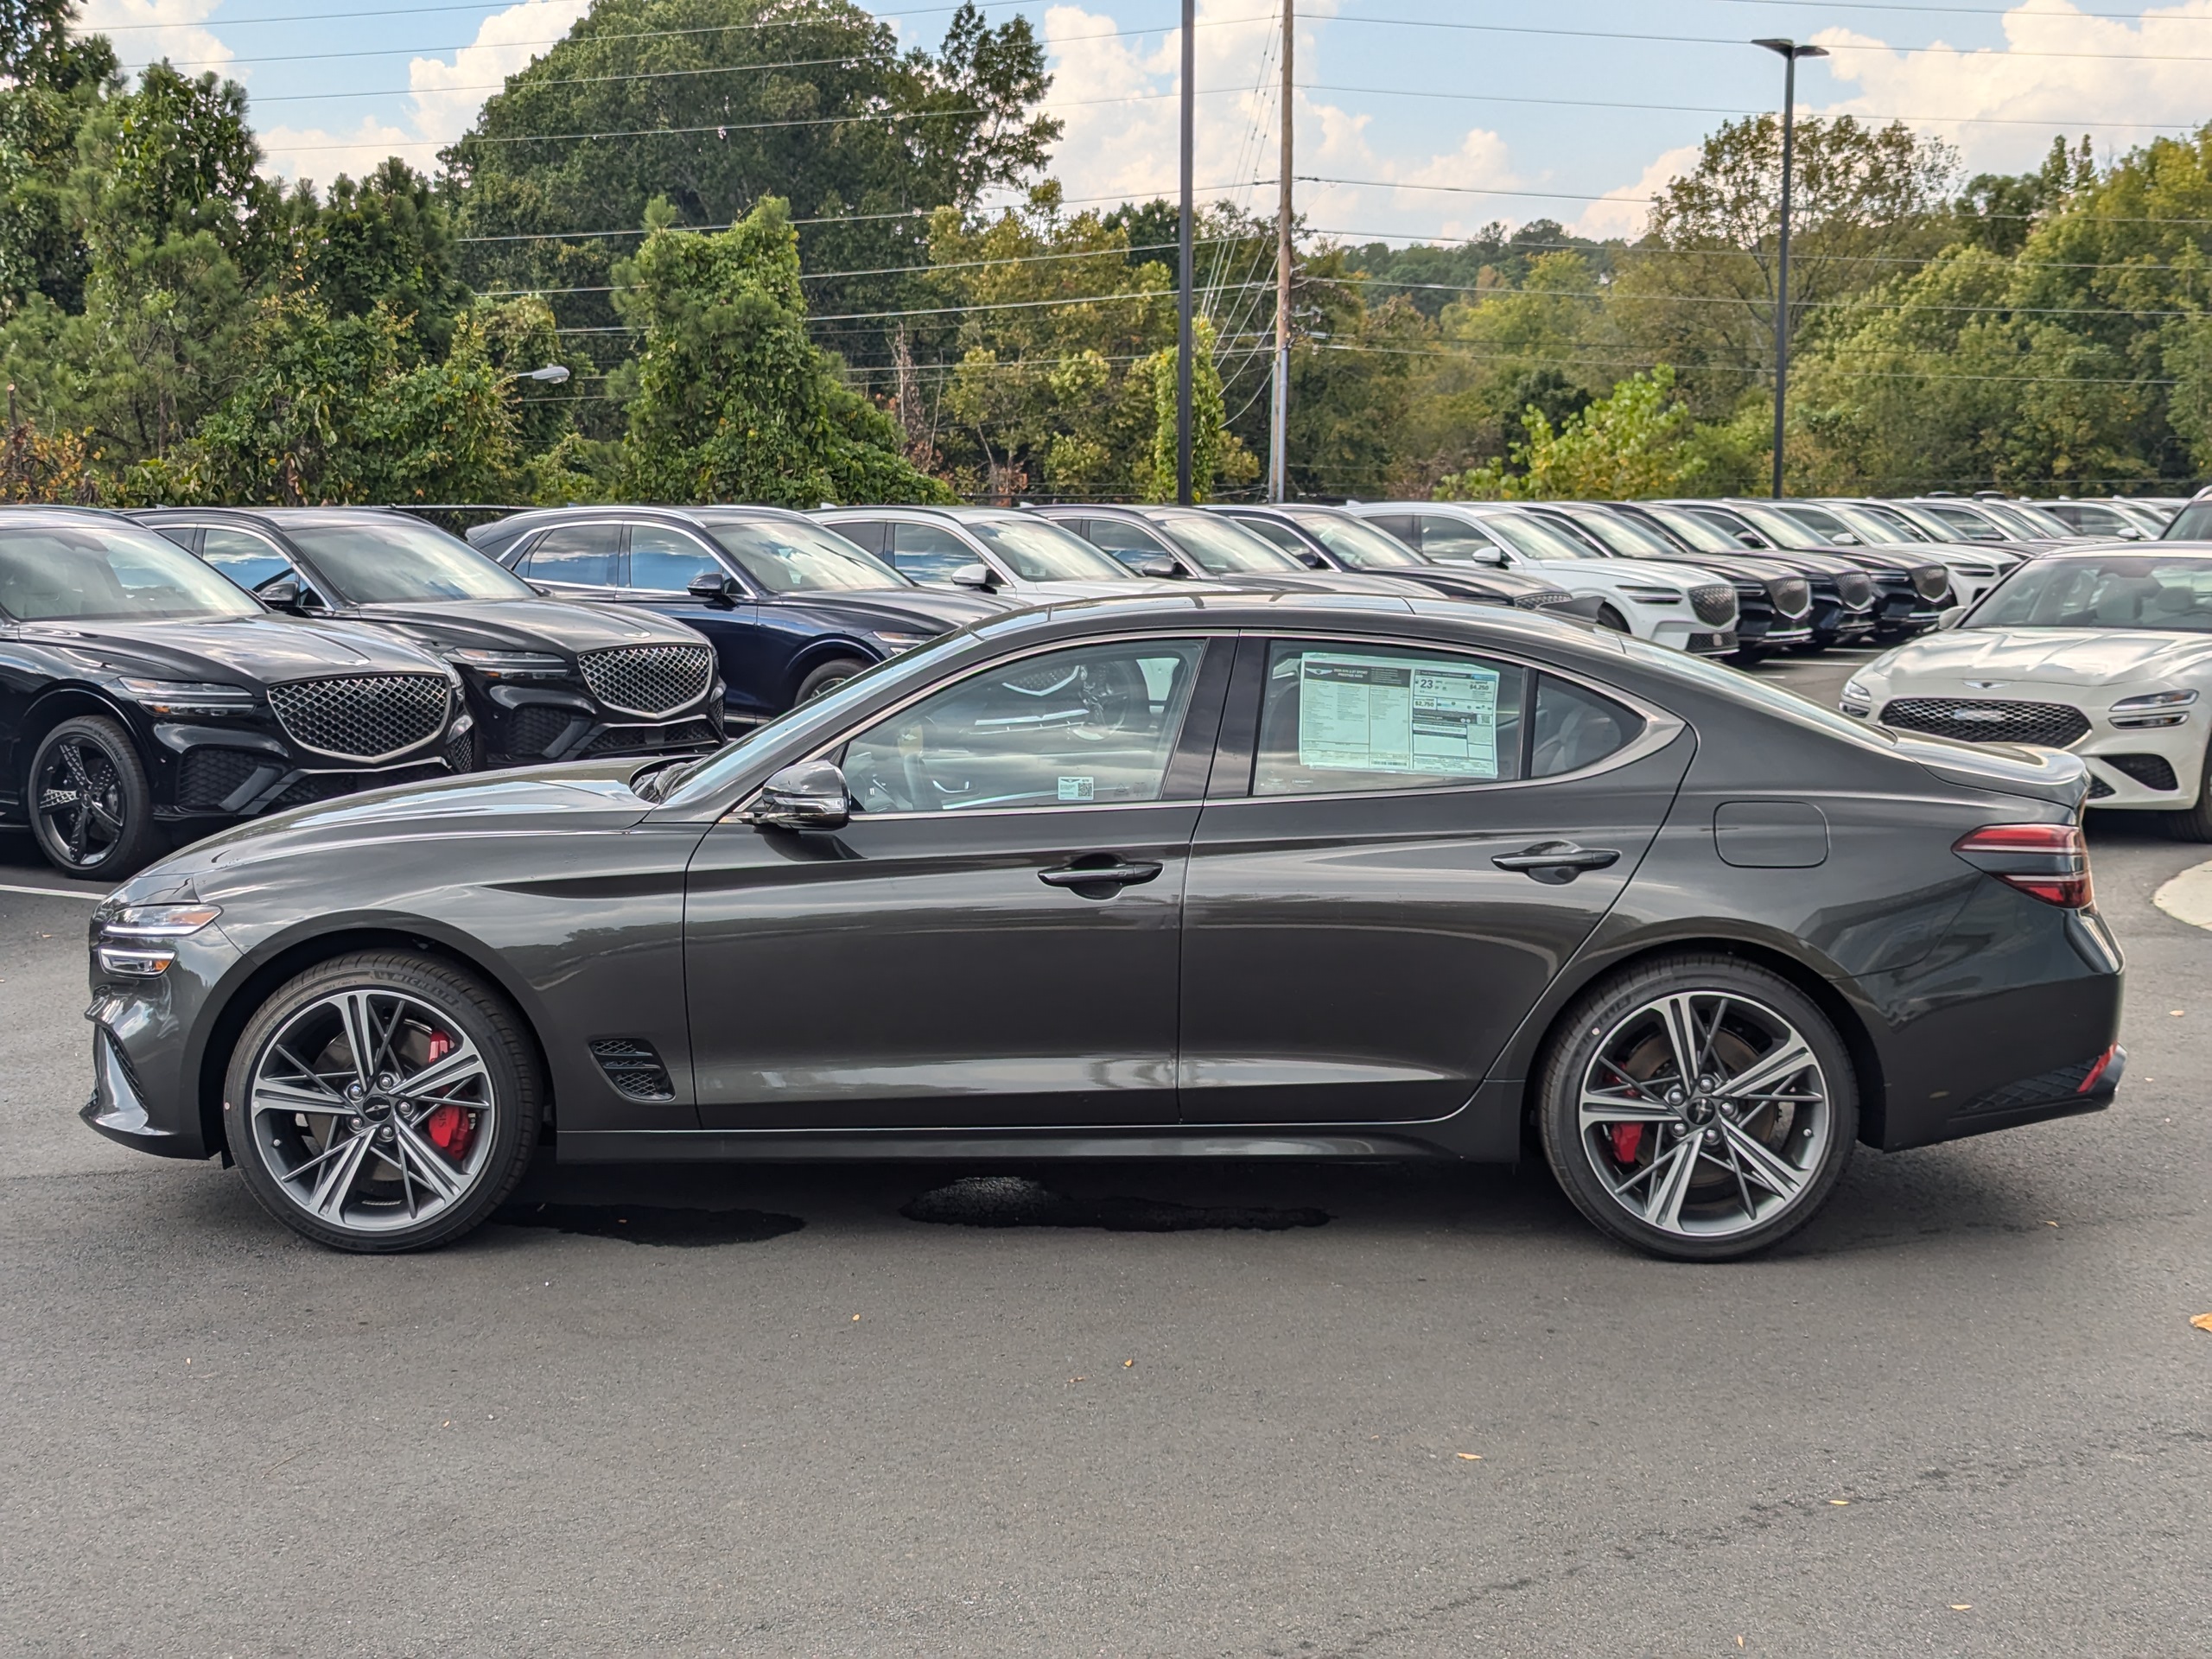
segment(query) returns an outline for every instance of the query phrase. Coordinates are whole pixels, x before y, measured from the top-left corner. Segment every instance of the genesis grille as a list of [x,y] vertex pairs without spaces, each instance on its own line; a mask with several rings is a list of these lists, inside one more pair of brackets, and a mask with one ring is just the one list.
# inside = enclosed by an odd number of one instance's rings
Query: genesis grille
[[446,721],[449,689],[444,677],[427,673],[295,681],[271,686],[269,695],[277,721],[296,743],[321,754],[372,762],[398,754],[435,736]]
[[269,760],[251,752],[209,747],[189,749],[181,760],[176,800],[181,807],[204,809],[217,807],[264,766],[270,766],[270,782],[277,774]]
[[1564,589],[1542,589],[1517,595],[1511,601],[1515,607],[1532,610],[1554,607],[1571,603],[1573,596]]
[[1932,603],[1940,601],[1950,593],[1950,583],[1948,571],[1940,564],[1915,567],[1910,573],[1911,584],[1918,596]]
[[2171,765],[2164,757],[2155,754],[2140,753],[2097,757],[2101,760],[2147,789],[2169,792],[2178,789],[2178,781]]
[[588,1047],[615,1089],[628,1098],[643,1101],[670,1101],[676,1097],[672,1082],[662,1060],[652,1045],[641,1039],[627,1038],[593,1039]]
[[629,714],[659,715],[692,703],[705,695],[712,677],[713,652],[703,645],[626,647],[585,652],[579,660],[583,677],[591,691],[608,708]]
[[1834,578],[1840,601],[1847,609],[1856,611],[1866,609],[1873,603],[1876,590],[1873,578],[1864,571],[1840,572]]
[[465,732],[448,740],[444,751],[445,764],[449,771],[457,773],[466,773],[475,769],[474,736],[473,733]]
[[1792,577],[1768,582],[1768,594],[1777,614],[1794,619],[1808,614],[1811,606],[1810,586],[1804,579]]
[[524,704],[509,716],[506,734],[512,753],[518,757],[544,758],[582,718],[575,711],[564,707],[543,704]]
[[1700,620],[1716,626],[1724,626],[1734,620],[1737,613],[1736,592],[1732,584],[1714,584],[1694,588],[1689,590],[1689,600],[1694,611]]
[[2065,705],[2037,702],[1936,698],[1904,698],[1888,702],[1879,717],[1883,725],[1974,742],[2001,742],[2063,748],[2080,740],[2090,729],[2088,720],[2079,710]]

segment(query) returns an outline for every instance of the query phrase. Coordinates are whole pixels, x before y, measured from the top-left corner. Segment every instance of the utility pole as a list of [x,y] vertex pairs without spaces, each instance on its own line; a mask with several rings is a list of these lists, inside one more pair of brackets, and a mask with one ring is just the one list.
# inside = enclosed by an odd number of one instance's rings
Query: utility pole
[[1801,45],[1786,39],[1760,39],[1751,42],[1780,54],[1785,61],[1785,82],[1783,116],[1782,175],[1776,307],[1774,321],[1775,384],[1771,495],[1779,500],[1784,494],[1785,404],[1789,319],[1788,289],[1794,137],[1794,79],[1797,59],[1828,56],[1827,50],[1816,45]]
[[1279,503],[1287,499],[1287,419],[1289,405],[1289,364],[1293,259],[1294,97],[1294,0],[1282,0],[1282,29],[1281,48],[1280,137],[1274,367],[1270,429],[1269,499]]
[[1180,146],[1180,211],[1179,219],[1179,346],[1177,359],[1177,501],[1185,506],[1193,504],[1192,395],[1194,336],[1193,311],[1193,258],[1195,0],[1181,0]]

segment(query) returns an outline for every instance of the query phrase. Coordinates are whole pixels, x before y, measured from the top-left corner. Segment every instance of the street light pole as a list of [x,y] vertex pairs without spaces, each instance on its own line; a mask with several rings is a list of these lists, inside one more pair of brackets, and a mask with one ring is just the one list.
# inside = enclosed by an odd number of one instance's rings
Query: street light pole
[[1177,501],[1185,506],[1193,503],[1192,378],[1194,340],[1193,307],[1193,259],[1195,0],[1181,0],[1180,144],[1180,210],[1179,219],[1179,348],[1177,353]]
[[1280,503],[1287,499],[1287,422],[1289,404],[1290,327],[1293,267],[1294,96],[1294,0],[1282,0],[1282,30],[1281,46],[1280,131],[1274,371],[1270,426],[1269,499]]
[[1824,48],[1816,45],[1801,45],[1786,39],[1760,39],[1751,42],[1780,54],[1785,60],[1780,216],[1774,332],[1775,340],[1775,383],[1771,494],[1779,500],[1784,494],[1784,461],[1785,408],[1789,321],[1788,289],[1794,141],[1794,81],[1796,60],[1829,55]]

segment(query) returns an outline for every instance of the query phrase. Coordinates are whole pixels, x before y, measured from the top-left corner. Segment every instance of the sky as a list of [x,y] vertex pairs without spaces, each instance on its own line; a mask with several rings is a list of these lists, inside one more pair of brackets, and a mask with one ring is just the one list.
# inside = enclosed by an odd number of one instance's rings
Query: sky
[[[1824,0],[1560,0],[1541,8],[1497,0],[1303,0],[1294,53],[1296,208],[1313,232],[1357,240],[1461,239],[1492,222],[1552,218],[1586,235],[1635,235],[1650,194],[1693,160],[1700,139],[1725,119],[1778,106],[1783,64],[1749,41],[1770,35],[1826,45],[1832,55],[1798,66],[1799,111],[1905,120],[1956,145],[1967,171],[2023,171],[2040,162],[2055,135],[2091,137],[2101,159],[2212,118],[2212,0],[2139,10],[2119,0],[1834,4]],[[245,85],[270,172],[324,182],[397,153],[427,171],[504,78],[549,48],[587,8],[586,0],[528,0],[505,6],[406,0],[374,10],[362,0],[84,0],[83,27],[107,33],[130,67],[164,56],[182,69],[213,69]],[[1072,201],[1172,195],[1177,181],[1178,3],[1172,0],[990,4],[991,20],[1027,13],[1048,46],[1055,81],[1047,105],[1067,124],[1052,168]],[[1202,195],[1272,213],[1275,197],[1281,0],[1197,0],[1197,181]],[[911,44],[935,46],[952,7],[891,0],[875,8]]]

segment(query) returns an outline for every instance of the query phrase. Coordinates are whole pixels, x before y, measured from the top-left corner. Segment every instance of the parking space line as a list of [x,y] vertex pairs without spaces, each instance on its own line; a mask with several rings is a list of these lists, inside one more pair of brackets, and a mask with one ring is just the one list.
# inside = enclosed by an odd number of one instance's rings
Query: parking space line
[[56,889],[20,885],[0,883],[0,892],[68,899],[76,899],[98,903],[107,895],[105,892],[98,893]]

